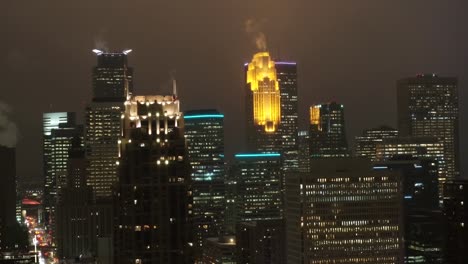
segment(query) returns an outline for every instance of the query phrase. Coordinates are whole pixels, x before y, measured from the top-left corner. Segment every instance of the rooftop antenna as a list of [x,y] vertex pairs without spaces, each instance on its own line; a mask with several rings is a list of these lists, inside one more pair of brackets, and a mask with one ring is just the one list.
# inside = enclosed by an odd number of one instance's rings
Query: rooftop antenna
[[177,112],[180,112],[180,106],[179,101],[177,96],[177,92],[176,81],[175,77],[172,78],[173,92],[173,100],[175,104],[176,102],[177,106]]

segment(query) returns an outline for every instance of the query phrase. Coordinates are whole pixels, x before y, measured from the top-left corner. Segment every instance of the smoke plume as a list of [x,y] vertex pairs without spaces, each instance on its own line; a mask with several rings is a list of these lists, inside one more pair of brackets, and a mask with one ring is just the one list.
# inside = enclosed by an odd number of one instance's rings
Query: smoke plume
[[99,33],[94,37],[94,48],[105,52],[109,52],[108,42],[105,39],[106,30],[105,29],[101,29]]
[[11,108],[6,104],[2,102],[0,102],[0,145],[8,147],[15,147],[17,142],[17,127],[15,123],[10,119]]
[[266,51],[267,49],[267,45],[266,36],[264,32],[262,32],[262,28],[265,21],[260,22],[254,19],[247,19],[245,22],[245,29],[246,33],[250,35],[252,37],[253,41],[259,51]]

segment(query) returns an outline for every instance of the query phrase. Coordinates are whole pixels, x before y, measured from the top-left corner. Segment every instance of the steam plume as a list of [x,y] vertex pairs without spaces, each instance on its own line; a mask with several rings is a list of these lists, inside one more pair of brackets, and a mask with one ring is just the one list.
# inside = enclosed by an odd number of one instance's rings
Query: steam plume
[[6,104],[0,101],[0,145],[8,147],[15,147],[17,142],[17,128],[16,124],[12,121],[11,121],[9,116],[11,112],[11,108]]
[[106,41],[104,36],[106,32],[106,30],[102,29],[98,34],[98,35],[94,37],[94,48],[105,52],[109,52],[108,42]]
[[256,19],[247,19],[245,22],[245,29],[246,33],[250,35],[252,37],[253,41],[256,46],[258,50],[265,51],[267,50],[267,44],[266,37],[265,33],[262,32],[262,26],[265,21],[260,22],[255,20]]

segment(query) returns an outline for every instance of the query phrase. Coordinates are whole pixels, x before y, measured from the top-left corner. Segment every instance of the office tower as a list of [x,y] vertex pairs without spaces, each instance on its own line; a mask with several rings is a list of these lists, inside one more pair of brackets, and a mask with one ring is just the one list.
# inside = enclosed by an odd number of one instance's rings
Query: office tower
[[361,136],[357,136],[355,139],[355,157],[364,157],[368,158],[373,161],[377,161],[376,152],[376,145],[382,143],[383,139],[392,138],[398,138],[398,130],[392,128],[387,126],[380,126],[380,127],[369,129],[364,130]]
[[187,141],[188,157],[191,167],[191,172],[193,204],[194,243],[197,255],[201,256],[204,240],[209,237],[218,237],[221,233],[224,219],[225,199],[224,181],[225,177],[224,160],[224,115],[215,110],[193,110],[184,113],[184,123],[185,137]]
[[66,181],[66,185],[59,190],[60,200],[58,201],[56,213],[57,239],[57,253],[61,259],[74,259],[78,256],[96,256],[98,252],[98,239],[104,237],[111,237],[113,229],[113,209],[111,203],[105,204],[96,203],[94,197],[93,192],[91,187],[86,185],[86,167],[85,150],[83,146],[81,137],[75,136],[72,141],[72,145],[69,151],[68,171]]
[[[237,261],[240,263],[282,263],[277,261],[281,259],[284,254],[284,237],[280,236],[284,233],[284,226],[281,221],[283,217],[283,185],[284,177],[282,167],[282,161],[280,153],[244,153],[235,155],[235,163],[233,172],[236,183],[236,195],[235,199],[236,211],[236,228],[237,246],[238,252],[245,250],[245,255]],[[243,232],[245,225],[254,225],[248,230],[251,235],[245,236]],[[263,241],[258,240],[263,236]],[[250,230],[255,228],[257,232]],[[275,234],[270,234],[274,230]],[[254,262],[244,262],[248,260]]]
[[443,251],[445,231],[444,228],[443,214],[439,207],[437,162],[432,159],[416,158],[409,155],[396,155],[388,161],[374,164],[374,169],[379,170],[385,170],[399,172],[401,176],[403,193],[404,231],[405,257],[405,263],[445,263],[443,260]]
[[286,171],[297,171],[299,167],[298,146],[298,93],[297,70],[297,64],[294,62],[286,62],[282,61],[280,62],[275,62],[275,65],[280,93],[281,117],[281,121],[279,126],[279,130],[281,137],[281,141],[283,157],[283,166]]
[[241,222],[236,226],[237,252],[237,263],[242,263],[275,264],[286,263],[286,243],[285,224],[284,219],[277,219],[275,220],[261,220],[246,222]]
[[127,99],[127,95],[133,92],[133,68],[128,67],[128,61],[127,56],[132,50],[126,50],[122,52],[105,52],[98,50],[93,50],[97,57],[97,65],[93,70],[93,102],[123,102]]
[[458,180],[451,183],[447,183],[445,186],[445,190],[447,194],[444,200],[444,213],[447,219],[447,236],[445,252],[446,260],[446,264],[457,264],[468,263],[468,185],[468,181]]
[[273,219],[282,219],[283,215],[283,201],[282,197],[283,183],[282,161],[280,153],[240,153],[235,155],[235,164],[234,173],[237,184],[236,188],[237,192],[236,194],[237,222],[244,221],[266,220]]
[[236,236],[221,236],[219,237],[208,238],[205,242],[203,253],[202,263],[219,264],[236,264],[236,248]]
[[310,128],[309,132],[310,140],[310,154],[312,158],[344,157],[348,157],[349,155],[345,129],[344,106],[335,102],[330,103],[314,105],[310,107]]
[[382,143],[377,145],[376,150],[376,156],[377,160],[382,161],[388,160],[397,155],[410,155],[416,158],[421,158],[432,159],[437,162],[439,194],[440,202],[443,198],[443,187],[442,183],[446,181],[447,168],[445,156],[445,149],[443,144],[437,138],[429,137],[402,137],[394,139],[389,138],[382,141]]
[[[252,151],[280,151],[282,147],[281,144],[281,136],[279,131],[281,119],[281,113],[280,90],[274,61],[272,61],[268,52],[261,52],[254,55],[252,62],[246,65],[246,101],[247,139],[248,149]],[[283,78],[285,82],[287,78]]]
[[119,169],[119,181],[114,195],[115,203],[115,231],[114,235],[115,257],[116,263],[188,263],[191,258],[191,225],[190,221],[192,211],[190,183],[190,169],[183,131],[183,120],[179,111],[179,102],[176,97],[172,96],[135,96],[126,102],[126,109],[123,120],[123,135],[119,142],[120,158],[117,162]]
[[447,172],[446,179],[438,178],[442,188],[446,181],[450,181],[454,180],[459,170],[459,120],[458,97],[458,79],[449,77],[439,77],[434,74],[425,74],[409,78],[399,80],[397,86],[398,120],[398,128],[402,136],[411,136],[415,137],[424,136],[437,137],[444,146],[446,158],[446,166]]
[[401,188],[399,174],[395,172],[373,170],[370,161],[361,158],[326,158],[311,160],[310,172],[288,175],[286,186],[286,210],[288,263],[318,263],[322,264],[331,263],[403,263],[403,257]]
[[131,93],[133,88],[133,72],[132,68],[128,67],[127,56],[130,50],[119,53],[106,53],[98,50],[94,50],[97,56],[97,65],[93,70],[93,97],[92,102],[86,107],[86,122],[85,135],[86,155],[88,162],[88,185],[92,186],[97,198],[108,198],[112,196],[112,187],[118,180],[116,163],[118,160],[118,146],[117,142],[121,136],[122,122],[121,117],[125,109],[124,102]]
[[309,131],[305,130],[306,131],[299,131],[298,134],[298,146],[299,168],[299,172],[306,172],[309,170],[310,158],[310,149],[309,151],[310,143],[309,145],[310,141]]
[[0,249],[5,249],[10,243],[9,239],[6,234],[11,227],[17,225],[16,218],[16,152],[15,148],[8,147],[0,145],[0,172],[2,183],[0,186]]
[[43,170],[45,182],[44,183],[44,197],[43,201],[45,214],[44,219],[46,226],[50,231],[52,236],[52,243],[54,243],[53,239],[55,231],[55,223],[53,215],[55,211],[55,207],[57,202],[57,191],[58,187],[56,178],[63,179],[63,172],[66,171],[66,167],[68,150],[68,144],[70,136],[73,137],[73,133],[68,131],[76,129],[76,114],[72,112],[52,112],[43,114]]

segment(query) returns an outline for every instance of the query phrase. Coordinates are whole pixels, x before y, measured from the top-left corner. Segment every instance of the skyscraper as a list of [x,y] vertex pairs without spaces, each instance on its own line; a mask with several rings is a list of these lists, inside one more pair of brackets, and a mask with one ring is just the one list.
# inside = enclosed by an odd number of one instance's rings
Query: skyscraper
[[275,62],[275,66],[276,70],[280,93],[281,115],[281,120],[279,128],[281,136],[281,140],[283,159],[283,166],[286,171],[291,171],[298,170],[299,166],[298,147],[298,93],[297,70],[297,64],[294,62],[287,62],[282,61],[278,62]]
[[344,106],[335,102],[330,103],[314,105],[310,107],[310,128],[309,132],[310,140],[310,156],[313,158],[342,157],[348,157],[349,155],[345,129]]
[[398,130],[392,128],[387,126],[380,126],[380,127],[369,129],[364,130],[361,136],[357,136],[355,140],[355,157],[364,157],[368,158],[373,161],[377,161],[376,154],[376,145],[382,143],[383,139],[392,138],[398,138]]
[[445,231],[442,211],[439,207],[439,197],[437,161],[425,158],[416,158],[409,155],[396,155],[388,161],[376,163],[373,169],[394,171],[400,173],[403,192],[403,205],[405,257],[405,263],[445,263],[443,259],[443,250]]
[[118,159],[118,146],[117,142],[121,136],[122,122],[121,117],[124,111],[124,103],[133,90],[133,69],[127,66],[127,55],[132,50],[128,50],[117,53],[108,53],[97,50],[94,50],[97,56],[97,65],[93,70],[93,97],[92,102],[86,107],[86,120],[85,135],[86,155],[88,162],[88,185],[92,186],[95,193],[98,198],[112,197],[112,187],[118,180],[116,163]]
[[459,170],[459,120],[458,97],[458,79],[450,77],[440,77],[434,74],[425,74],[403,79],[398,81],[397,86],[398,120],[398,128],[402,136],[424,136],[437,137],[444,146],[445,150],[447,170],[446,179],[439,179],[442,186],[447,181],[454,180]]
[[52,112],[43,114],[43,170],[45,182],[44,183],[44,201],[45,219],[46,227],[52,231],[52,238],[54,234],[54,220],[53,215],[55,211],[55,206],[57,202],[57,191],[58,187],[56,178],[63,179],[64,171],[66,172],[68,149],[71,137],[73,137],[75,132],[73,132],[76,128],[76,114],[72,112]]
[[327,158],[325,159],[311,159],[311,172],[292,175],[286,179],[286,208],[288,263],[318,263],[322,264],[333,263],[375,263],[390,264],[403,263],[401,187],[398,173],[383,171],[373,171],[369,160],[356,158]]
[[415,158],[426,159],[432,159],[437,163],[438,177],[438,183],[440,202],[442,202],[443,194],[443,186],[441,183],[445,182],[447,171],[444,145],[437,138],[431,137],[401,137],[399,138],[388,138],[384,140],[376,146],[376,158],[380,161],[387,161],[396,155],[409,155]]
[[280,151],[282,147],[279,130],[281,119],[281,104],[280,99],[281,95],[274,61],[272,61],[268,52],[261,52],[254,55],[252,62],[246,65],[246,103],[247,137],[247,148],[252,151]]
[[237,222],[246,221],[281,219],[283,218],[283,200],[282,196],[283,190],[283,176],[281,156],[279,153],[240,153],[235,155],[235,177],[237,184],[236,188],[237,192],[236,196]]
[[308,130],[298,131],[298,141],[299,149],[298,147],[299,167],[299,171],[302,172],[308,172],[310,164],[310,137],[309,132]]
[[184,124],[185,136],[187,141],[188,157],[192,169],[191,172],[193,203],[193,207],[194,241],[197,255],[201,257],[201,252],[206,238],[213,237],[218,237],[221,233],[224,219],[225,199],[225,195],[224,182],[225,178],[224,149],[224,115],[216,110],[192,110],[184,113]]
[[188,263],[191,258],[191,225],[190,221],[192,211],[190,183],[190,169],[183,131],[183,120],[179,111],[179,101],[173,96],[134,96],[126,104],[126,109],[123,120],[123,135],[119,140],[120,157],[117,163],[119,170],[119,180],[115,193],[115,228],[114,239],[116,263]]

